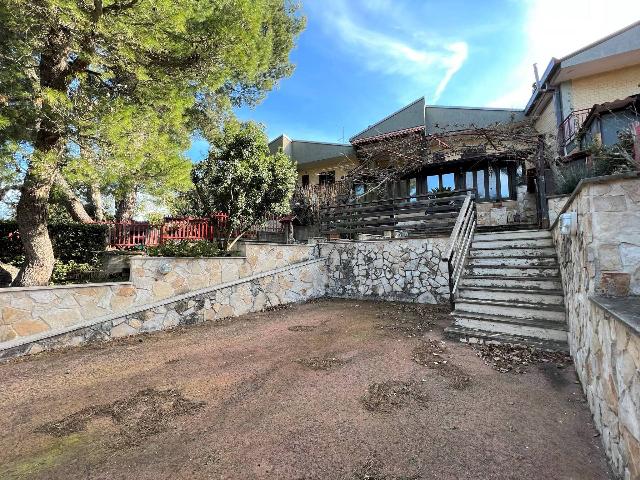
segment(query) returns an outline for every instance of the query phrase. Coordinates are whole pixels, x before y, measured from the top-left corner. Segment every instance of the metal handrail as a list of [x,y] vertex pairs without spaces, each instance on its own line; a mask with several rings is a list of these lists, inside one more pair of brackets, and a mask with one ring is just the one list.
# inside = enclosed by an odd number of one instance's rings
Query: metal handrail
[[470,194],[464,201],[459,213],[449,241],[449,245],[445,255],[448,267],[450,299],[451,307],[454,308],[455,304],[455,295],[461,274],[464,269],[467,256],[476,227],[477,217],[475,195]]

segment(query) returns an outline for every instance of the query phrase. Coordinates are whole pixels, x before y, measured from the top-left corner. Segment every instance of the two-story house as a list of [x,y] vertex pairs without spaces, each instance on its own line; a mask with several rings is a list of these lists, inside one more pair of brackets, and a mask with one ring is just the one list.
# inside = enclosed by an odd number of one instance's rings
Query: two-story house
[[[414,101],[351,137],[348,144],[339,144],[294,140],[282,135],[271,142],[270,148],[274,151],[280,148],[298,163],[299,180],[302,185],[325,185],[342,180],[357,168],[376,166],[387,171],[395,169],[395,174],[382,194],[409,197],[437,191],[473,189],[476,195],[479,225],[535,224],[548,222],[541,182],[550,175],[548,159],[555,157],[567,161],[584,160],[587,147],[595,141],[608,145],[617,141],[618,133],[638,119],[640,84],[640,21],[629,26],[560,59],[553,58],[540,78],[536,79],[532,95],[524,110],[427,105],[424,97]],[[355,181],[353,192],[360,196],[367,191],[366,181]],[[549,177],[545,183],[552,189],[553,181]],[[543,156],[539,150],[542,142],[546,150]]]

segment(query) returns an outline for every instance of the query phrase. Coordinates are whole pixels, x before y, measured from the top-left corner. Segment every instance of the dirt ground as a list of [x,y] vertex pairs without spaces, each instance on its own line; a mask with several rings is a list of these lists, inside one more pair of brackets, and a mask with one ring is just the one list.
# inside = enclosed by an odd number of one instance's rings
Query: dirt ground
[[[444,307],[338,300],[322,300],[231,320],[16,360],[0,365],[0,478],[73,479],[388,479],[609,479],[602,448],[572,366],[561,357],[528,356],[517,369],[496,367],[494,351],[481,357],[472,347],[442,340],[442,329],[451,321]],[[525,359],[517,353],[508,358]]]

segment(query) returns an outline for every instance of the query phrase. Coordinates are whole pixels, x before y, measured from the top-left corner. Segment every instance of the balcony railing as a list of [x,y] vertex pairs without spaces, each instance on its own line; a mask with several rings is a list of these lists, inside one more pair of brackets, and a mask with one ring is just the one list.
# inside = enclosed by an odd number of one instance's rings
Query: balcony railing
[[576,144],[572,145],[576,140],[579,131],[587,117],[591,109],[587,108],[573,111],[563,120],[558,129],[558,147],[560,155],[568,154]]

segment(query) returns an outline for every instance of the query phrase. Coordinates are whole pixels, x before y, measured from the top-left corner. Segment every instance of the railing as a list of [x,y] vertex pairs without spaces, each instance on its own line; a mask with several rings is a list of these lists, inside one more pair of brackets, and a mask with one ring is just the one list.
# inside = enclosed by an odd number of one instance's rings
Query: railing
[[471,194],[466,197],[460,210],[454,227],[450,237],[449,244],[445,257],[448,264],[450,300],[451,306],[453,309],[455,305],[455,295],[462,272],[464,269],[468,252],[475,232],[477,215],[476,212],[475,195]]
[[576,139],[579,131],[587,117],[591,109],[587,108],[573,111],[563,120],[558,129],[558,147],[561,151],[560,153],[564,155],[564,149]]
[[366,233],[373,234],[379,234],[390,231],[403,231],[408,235],[438,233],[450,231],[461,207],[467,196],[468,190],[459,190],[455,191],[389,198],[364,202],[360,202],[352,198],[347,201],[339,202],[321,209],[321,230],[323,234],[347,236]]
[[[124,249],[145,246],[156,246],[167,241],[198,240],[216,241],[225,229],[228,219],[227,214],[217,214],[209,218],[197,218],[185,217],[179,218],[167,217],[161,225],[153,225],[147,222],[104,222],[108,227],[108,245],[113,248]],[[280,220],[282,217],[275,215],[268,215],[260,225],[255,227],[245,234],[243,238],[260,240],[262,236],[285,235],[285,227]]]

